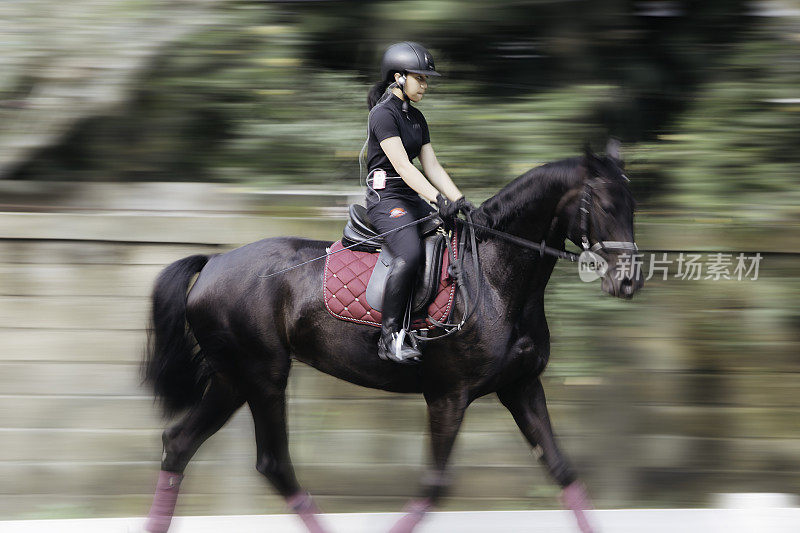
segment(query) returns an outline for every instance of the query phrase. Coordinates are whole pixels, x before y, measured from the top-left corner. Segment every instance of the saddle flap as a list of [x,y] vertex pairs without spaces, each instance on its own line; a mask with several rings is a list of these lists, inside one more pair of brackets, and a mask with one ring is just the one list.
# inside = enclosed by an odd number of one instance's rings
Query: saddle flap
[[[419,270],[412,301],[412,314],[416,314],[426,308],[438,291],[443,256],[446,248],[446,238],[440,234],[435,234],[423,240],[424,252],[424,261]],[[366,291],[366,299],[369,306],[378,311],[382,311],[383,296],[386,280],[390,270],[393,257],[385,246],[381,251],[369,280]]]
[[425,259],[420,271],[412,305],[412,313],[416,313],[422,311],[434,297],[438,289],[439,278],[441,271],[442,260],[446,247],[446,240],[444,236],[440,234],[434,234],[423,241],[425,252]]
[[390,269],[393,257],[387,248],[383,247],[379,255],[374,268],[370,276],[365,295],[367,302],[372,308],[378,311],[382,311],[383,295],[387,277]]

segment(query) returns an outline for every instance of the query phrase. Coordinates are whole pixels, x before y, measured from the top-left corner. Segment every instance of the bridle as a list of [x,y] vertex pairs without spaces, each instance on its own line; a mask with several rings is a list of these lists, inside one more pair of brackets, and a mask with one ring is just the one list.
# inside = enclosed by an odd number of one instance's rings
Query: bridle
[[613,251],[627,251],[633,253],[639,250],[635,242],[625,241],[607,241],[599,240],[593,245],[590,244],[589,236],[589,226],[590,222],[594,222],[594,214],[592,209],[593,187],[587,179],[583,192],[579,209],[581,214],[580,226],[581,234],[581,245],[584,251],[596,252],[598,249],[604,252]]
[[[466,213],[466,219],[455,218],[462,228],[457,249],[459,253],[452,265],[459,289],[464,300],[465,311],[459,323],[438,322],[431,317],[427,318],[432,324],[445,330],[444,334],[433,337],[419,335],[409,329],[409,334],[414,340],[423,342],[440,339],[460,331],[466,322],[476,310],[481,299],[482,285],[475,233],[476,228],[482,232],[489,233],[528,249],[539,250],[540,256],[549,255],[570,260],[574,262],[579,260],[583,254],[577,254],[545,245],[555,227],[560,213],[566,203],[567,195],[559,202],[549,230],[542,241],[538,243],[475,223],[472,219],[472,213]],[[599,240],[592,245],[589,238],[590,223],[594,222],[594,213],[592,208],[593,188],[590,177],[585,183],[579,208],[580,216],[581,245],[585,253],[595,254],[599,249],[605,252],[612,251],[635,252],[639,250],[635,242],[623,241],[609,241]],[[471,308],[464,275],[465,244],[468,237],[471,245],[471,255],[474,271],[478,277],[476,281],[477,293]]]
[[[625,241],[611,241],[599,240],[592,245],[589,236],[590,224],[595,224],[592,206],[593,188],[590,177],[585,183],[579,208],[580,216],[581,247],[586,251],[594,253],[600,250],[607,253],[612,251],[635,252],[639,250],[635,242]],[[528,249],[538,250],[541,256],[548,255],[574,262],[579,260],[580,255],[545,245],[548,239],[555,228],[558,218],[567,198],[567,194],[557,207],[550,229],[544,239],[538,243],[475,223],[469,218],[468,220],[456,219],[465,227],[477,228],[483,233],[491,234]]]

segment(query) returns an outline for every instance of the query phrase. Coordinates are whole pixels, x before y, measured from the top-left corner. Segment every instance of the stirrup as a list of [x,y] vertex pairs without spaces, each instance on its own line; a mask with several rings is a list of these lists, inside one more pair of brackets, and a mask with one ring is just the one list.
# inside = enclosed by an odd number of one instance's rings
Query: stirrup
[[381,359],[404,364],[414,364],[419,363],[421,354],[417,348],[416,344],[411,336],[408,337],[409,343],[405,344],[406,336],[406,331],[402,328],[400,331],[391,333],[390,336],[389,346],[386,345],[383,335],[379,341],[379,345],[378,354]]

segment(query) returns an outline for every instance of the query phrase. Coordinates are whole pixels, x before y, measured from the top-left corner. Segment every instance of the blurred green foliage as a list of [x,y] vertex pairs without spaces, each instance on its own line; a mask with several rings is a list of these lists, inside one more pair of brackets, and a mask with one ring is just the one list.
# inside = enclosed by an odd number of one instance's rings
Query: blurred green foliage
[[662,175],[669,185],[663,200],[675,207],[683,207],[698,211],[731,215],[748,221],[797,219],[800,191],[797,186],[800,164],[800,102],[796,91],[800,83],[800,34],[791,32],[780,23],[770,30],[754,31],[751,39],[743,43],[720,67],[720,78],[706,84],[686,112],[677,117],[673,126],[656,142],[642,143],[633,150],[642,160],[641,166]]
[[377,76],[377,61],[386,43],[407,38],[422,41],[433,50],[445,77],[435,80],[420,106],[431,125],[433,144],[442,162],[462,187],[494,189],[539,163],[577,154],[586,140],[600,150],[609,134],[624,138],[635,192],[642,207],[718,211],[738,217],[779,220],[798,216],[797,168],[800,161],[797,93],[800,59],[800,18],[754,16],[770,4],[714,1],[698,6],[579,2],[583,10],[568,2],[440,2],[226,3],[217,8],[215,22],[162,50],[142,76],[127,108],[119,115],[87,118],[63,143],[30,161],[15,176],[28,179],[217,180],[263,185],[286,184],[357,185],[357,155],[365,138],[366,93]]

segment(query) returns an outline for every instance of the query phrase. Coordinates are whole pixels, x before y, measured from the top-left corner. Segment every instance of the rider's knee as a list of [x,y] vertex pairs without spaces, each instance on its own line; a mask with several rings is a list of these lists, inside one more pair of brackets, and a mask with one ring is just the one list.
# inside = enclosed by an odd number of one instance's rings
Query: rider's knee
[[400,272],[415,272],[422,258],[422,252],[421,247],[413,246],[409,246],[402,255],[394,258],[393,269]]
[[404,256],[405,257],[397,257],[393,259],[392,268],[392,273],[396,275],[403,276],[407,275],[414,270],[412,263],[409,258]]

